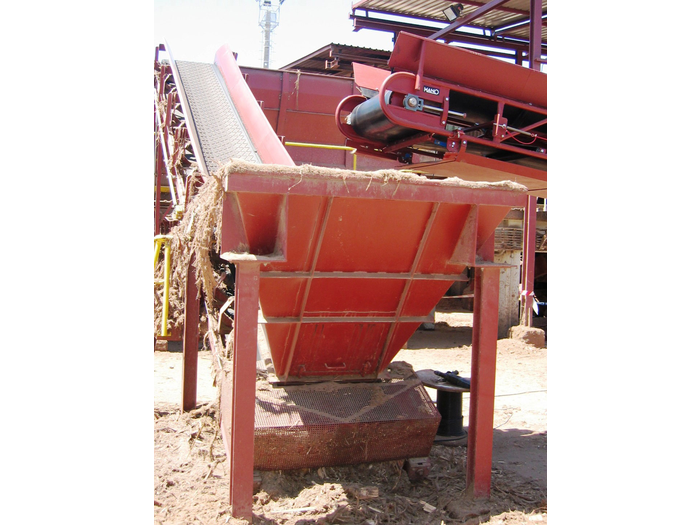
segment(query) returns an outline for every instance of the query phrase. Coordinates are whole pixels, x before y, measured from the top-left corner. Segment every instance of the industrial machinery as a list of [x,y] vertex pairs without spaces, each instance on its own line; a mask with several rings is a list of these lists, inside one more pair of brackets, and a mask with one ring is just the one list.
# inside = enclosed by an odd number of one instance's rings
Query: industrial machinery
[[[409,164],[416,159],[423,170],[439,174],[443,162],[419,162],[425,159],[464,162],[483,172],[482,180],[501,180],[504,169],[524,181],[540,181],[539,187],[546,187],[547,126],[546,74],[501,61],[478,53],[407,33],[400,32],[388,63],[392,72],[355,63],[355,80],[362,93],[345,97],[336,110],[336,124],[348,139],[347,144],[366,154],[390,158]],[[488,169],[497,170],[498,174],[488,173]],[[502,162],[511,165],[504,168]]]
[[[427,456],[440,418],[417,376],[392,360],[454,281],[462,280],[465,267],[473,268],[475,285],[467,470],[468,490],[486,496],[490,490],[493,401],[498,314],[499,264],[494,263],[494,230],[512,207],[525,205],[527,187],[511,182],[478,183],[453,179],[437,180],[399,171],[361,172],[296,165],[270,126],[227,45],[218,50],[213,64],[176,61],[163,45],[169,60],[156,60],[156,182],[159,189],[166,178],[173,199],[167,217],[190,228],[197,213],[197,188],[216,177],[221,195],[216,229],[221,241],[215,257],[236,274],[233,297],[223,305],[207,306],[208,327],[205,339],[219,367],[221,432],[230,459],[231,499],[235,516],[250,516],[253,469],[296,468]],[[405,63],[413,45],[420,51],[415,75],[402,70],[385,77],[372,97],[346,97],[335,116],[358,150],[399,159],[412,152],[465,162],[477,155],[497,164],[485,165],[496,181],[511,178],[504,165],[526,170],[544,160],[546,119],[537,98],[532,105],[501,94],[487,94],[433,74],[434,44],[400,34],[393,68]],[[183,409],[194,408],[200,305],[192,260],[185,275]],[[256,375],[257,355],[270,352],[268,369]],[[513,144],[528,134],[536,136],[531,145]]]

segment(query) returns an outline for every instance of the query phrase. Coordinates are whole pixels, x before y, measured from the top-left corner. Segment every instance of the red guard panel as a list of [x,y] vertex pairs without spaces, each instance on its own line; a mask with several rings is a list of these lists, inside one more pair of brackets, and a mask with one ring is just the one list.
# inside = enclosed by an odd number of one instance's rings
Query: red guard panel
[[470,88],[545,108],[547,107],[547,75],[535,70],[514,65],[476,52],[443,43],[400,31],[388,65],[396,71],[416,72],[420,70],[420,58],[423,53],[423,76],[440,79],[451,83],[465,85],[466,79]]

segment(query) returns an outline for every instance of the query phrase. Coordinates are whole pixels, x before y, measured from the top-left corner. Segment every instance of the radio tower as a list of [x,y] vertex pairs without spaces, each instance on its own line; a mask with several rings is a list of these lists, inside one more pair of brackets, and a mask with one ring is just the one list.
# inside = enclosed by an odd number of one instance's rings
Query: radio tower
[[262,29],[263,37],[263,49],[262,66],[266,69],[270,67],[270,58],[272,45],[271,40],[272,31],[279,25],[280,7],[286,0],[256,0],[259,4],[259,24]]

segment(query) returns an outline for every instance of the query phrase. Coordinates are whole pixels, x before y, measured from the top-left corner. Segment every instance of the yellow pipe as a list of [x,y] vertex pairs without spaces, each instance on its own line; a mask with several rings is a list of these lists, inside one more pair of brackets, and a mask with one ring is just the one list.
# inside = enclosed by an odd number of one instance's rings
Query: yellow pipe
[[156,238],[155,240],[154,238],[154,270],[156,269],[159,256],[160,252],[160,249],[164,239],[160,238]]
[[164,274],[163,279],[164,283],[163,304],[162,324],[161,331],[161,336],[165,337],[169,335],[167,324],[169,305],[170,283],[171,259],[171,248],[169,240],[165,240],[164,253]]
[[158,235],[154,237],[154,270],[156,269],[161,247],[164,242],[169,242],[172,236],[166,235]]
[[163,300],[163,312],[161,326],[161,336],[165,337],[169,335],[167,327],[167,321],[169,313],[170,280],[171,268],[171,248],[170,241],[171,237],[167,235],[159,235],[154,237],[154,270],[156,269],[161,247],[164,245],[164,271],[163,279],[154,280],[154,285],[164,285]]
[[356,162],[357,158],[356,153],[356,148],[345,146],[330,145],[320,144],[307,143],[291,142],[285,142],[285,145],[289,146],[300,147],[305,147],[321,149],[340,150],[352,152],[353,156],[353,170],[356,170]]

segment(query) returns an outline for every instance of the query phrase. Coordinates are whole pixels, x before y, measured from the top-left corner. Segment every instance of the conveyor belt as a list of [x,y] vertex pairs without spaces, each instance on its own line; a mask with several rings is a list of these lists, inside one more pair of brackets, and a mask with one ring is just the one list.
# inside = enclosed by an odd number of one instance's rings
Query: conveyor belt
[[199,141],[207,170],[211,173],[216,171],[233,158],[236,158],[261,164],[261,160],[250,139],[242,123],[234,104],[229,96],[215,64],[211,64],[182,61],[174,61],[182,82],[185,96],[193,117],[195,129],[190,129],[190,135]]

